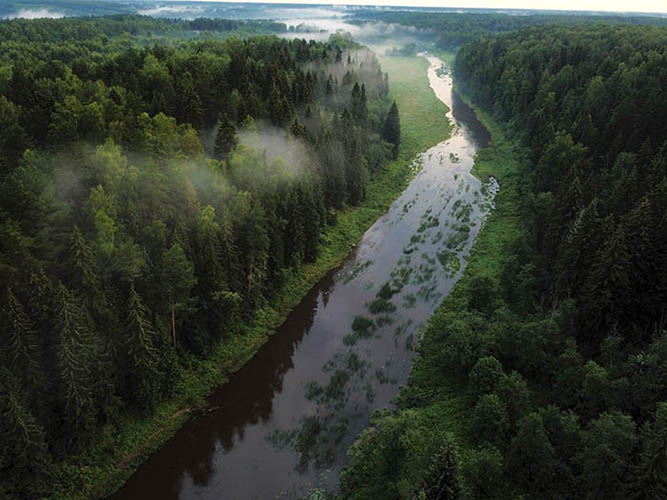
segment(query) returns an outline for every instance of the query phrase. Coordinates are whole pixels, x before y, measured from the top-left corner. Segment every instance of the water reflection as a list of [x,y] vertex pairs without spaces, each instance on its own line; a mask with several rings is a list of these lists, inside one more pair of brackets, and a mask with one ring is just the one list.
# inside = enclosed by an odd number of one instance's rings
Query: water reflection
[[129,480],[115,498],[298,498],[317,485],[335,489],[339,470],[345,465],[347,448],[367,425],[372,410],[388,406],[409,375],[416,333],[461,275],[467,254],[492,203],[497,184],[484,185],[470,174],[477,146],[487,144],[489,136],[464,103],[452,95],[450,74],[437,71],[441,62],[430,57],[429,79],[435,94],[452,108],[449,118],[458,126],[451,138],[423,153],[416,164],[422,168],[398,200],[366,233],[362,240],[340,269],[327,275],[301,302],[278,332],[259,351],[256,356],[211,396],[209,403],[218,410],[190,421]]

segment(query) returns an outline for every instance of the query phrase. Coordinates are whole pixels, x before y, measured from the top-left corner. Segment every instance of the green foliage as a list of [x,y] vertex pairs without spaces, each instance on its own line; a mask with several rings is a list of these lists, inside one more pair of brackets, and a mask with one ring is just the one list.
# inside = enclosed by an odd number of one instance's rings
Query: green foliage
[[493,356],[479,358],[468,375],[468,385],[474,397],[477,398],[483,395],[495,392],[504,373],[501,363]]
[[45,487],[49,465],[45,432],[31,412],[25,400],[21,398],[20,390],[16,381],[7,369],[3,368],[0,372],[0,442],[3,446],[0,455],[0,470],[5,478],[13,478],[13,482],[3,485],[4,493],[12,497],[22,496],[24,491],[31,496],[40,496],[49,492]]
[[372,427],[364,431],[350,450],[351,463],[341,477],[341,490],[344,498],[356,498],[361,499],[377,497],[397,499],[402,498],[429,498],[438,499],[457,498],[460,487],[457,473],[458,451],[450,436],[438,429],[432,420],[413,411],[406,411],[394,416],[386,416],[382,418],[380,428]]
[[235,127],[229,117],[225,114],[223,114],[218,122],[217,127],[218,128],[215,139],[214,153],[216,158],[220,160],[224,159],[227,154],[233,149],[237,142]]
[[667,496],[667,404],[661,401],[658,405],[654,422],[646,422],[640,431],[640,436],[642,444],[639,461],[634,472],[633,486],[630,495],[634,498],[658,498]]
[[500,499],[506,497],[503,475],[503,456],[497,449],[491,446],[486,446],[478,449],[470,450],[462,457],[461,464],[461,473],[464,485],[461,497],[467,499],[477,499],[481,498],[490,499]]
[[[475,110],[492,134],[491,146],[478,152],[473,172],[485,181],[492,174],[501,185],[493,210],[476,240],[462,278],[425,327],[408,385],[401,390],[396,413],[385,415],[378,423],[409,413],[415,421],[428,416],[454,432],[461,449],[458,470],[463,498],[659,498],[664,496],[664,444],[661,431],[667,383],[662,365],[667,355],[662,308],[664,302],[665,180],[665,126],[648,118],[664,107],[665,29],[582,25],[533,28],[463,46],[455,63],[456,82],[481,108]],[[372,464],[381,463],[385,455],[394,457],[393,469],[374,468],[373,477],[354,486],[388,483],[408,460],[382,447],[389,439],[373,442],[375,449],[356,448],[356,465],[363,449]],[[488,471],[489,482],[482,482],[483,471]],[[613,52],[611,45],[628,49]],[[350,467],[344,475],[356,477]],[[511,123],[502,127],[495,119]]]
[[[543,14],[536,12],[520,16],[510,14],[491,12],[420,12],[416,10],[407,11],[403,10],[394,11],[379,9],[361,9],[355,13],[351,22],[362,25],[368,23],[390,23],[396,25],[402,25],[406,28],[404,32],[394,29],[392,33],[404,34],[412,38],[417,37],[423,42],[434,43],[441,50],[454,51],[466,43],[477,41],[483,37],[492,37],[499,34],[533,26],[553,24],[564,25],[580,25],[602,23],[666,26],[667,22],[662,17],[615,15],[600,15],[588,16],[577,14]],[[389,55],[413,55],[398,53],[412,49],[409,44],[402,49],[392,49]]]
[[471,430],[477,442],[484,443],[488,443],[500,446],[504,444],[510,429],[510,421],[506,406],[496,394],[487,394],[480,397],[477,402],[474,409],[471,425]]
[[[537,199],[550,200],[548,205],[537,210],[530,224],[534,229],[535,247],[545,261],[543,271],[553,276],[542,295],[556,301],[574,297],[578,305],[577,326],[578,340],[598,345],[610,329],[619,328],[644,341],[641,331],[653,328],[661,315],[659,304],[665,301],[662,272],[665,268],[655,260],[666,238],[664,218],[655,215],[655,208],[664,206],[664,198],[657,194],[665,178],[665,125],[647,117],[667,112],[663,96],[666,28],[597,25],[593,26],[553,26],[529,29],[462,47],[454,66],[458,82],[467,88],[473,101],[493,111],[499,119],[512,119],[516,133],[529,149],[530,166],[525,170],[532,183],[525,188]],[[631,48],[608,59],[611,48],[625,43]],[[598,190],[592,186],[606,186]]]
[[[0,22],[0,101],[0,282],[1,288],[0,367],[11,367],[18,382],[13,383],[9,434],[27,429],[44,453],[43,459],[71,472],[48,478],[60,496],[103,496],[131,468],[117,467],[120,460],[140,460],[144,443],[159,427],[172,428],[183,420],[168,416],[202,398],[208,389],[247,360],[323,272],[337,265],[352,245],[398,193],[408,178],[408,165],[389,163],[388,145],[380,139],[388,83],[375,56],[352,42],[325,44],[265,37],[172,41],[185,30],[284,30],[284,24],[223,20],[159,21],[136,16],[127,17]],[[31,474],[24,461],[16,460],[16,467],[4,464],[0,490],[11,484],[14,496],[35,496],[24,478]],[[326,86],[345,65],[347,85]],[[335,62],[354,51],[355,61],[346,65]],[[21,444],[8,437],[8,451]],[[336,394],[344,380],[330,389]],[[263,125],[272,119],[275,129]]]
[[401,133],[399,112],[395,101],[393,103],[386,117],[382,134],[382,138],[393,145],[393,157],[395,160],[398,156],[401,139]]
[[631,482],[631,454],[637,441],[635,424],[630,417],[619,412],[605,413],[593,422],[585,434],[584,439],[585,452],[574,458],[582,469],[582,486],[585,491],[594,491],[605,498],[627,498],[627,487]]

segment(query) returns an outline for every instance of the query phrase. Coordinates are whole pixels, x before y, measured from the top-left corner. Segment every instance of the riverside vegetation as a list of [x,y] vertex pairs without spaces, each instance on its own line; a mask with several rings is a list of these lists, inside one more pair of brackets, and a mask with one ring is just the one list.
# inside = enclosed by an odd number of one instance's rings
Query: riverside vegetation
[[0,144],[0,245],[2,314],[0,386],[1,492],[9,497],[62,496],[100,496],[111,491],[130,466],[178,425],[214,384],[245,361],[315,281],[342,258],[352,244],[404,185],[410,172],[398,153],[399,123],[388,96],[388,83],[374,55],[340,36],[323,43],[262,38],[184,41],[170,33],[144,48],[128,43],[122,33],[153,30],[155,22],[136,16],[107,18],[1,22],[0,104],[3,135]]
[[667,107],[667,29],[598,25],[533,27],[462,46],[454,67],[457,85],[478,107],[478,114],[492,134],[492,146],[479,152],[474,170],[480,177],[495,176],[501,184],[495,207],[476,242],[463,278],[425,328],[409,383],[400,393],[397,410],[379,413],[351,450],[352,460],[341,479],[342,498],[667,498],[667,358],[664,314],[667,301]]
[[[423,59],[391,58],[381,60],[393,83],[391,88],[376,59],[342,35],[323,43],[227,36],[283,32],[286,26],[271,22],[159,21],[137,15],[102,18],[0,22],[0,297],[0,497],[100,497],[114,490],[140,458],[166,438],[228,373],[242,365],[322,274],[339,262],[362,233],[407,183],[412,156],[443,139],[446,120],[431,111],[431,92],[409,80],[427,67]],[[593,25],[589,21],[526,29],[464,45],[455,61],[455,78],[493,135],[493,144],[478,154],[475,171],[482,179],[492,174],[502,184],[495,211],[482,229],[461,281],[424,329],[409,384],[401,390],[397,410],[379,413],[351,450],[351,464],[341,478],[341,496],[348,498],[663,498],[667,496],[667,391],[664,325],[667,241],[665,28]],[[480,36],[532,24],[572,22],[563,18],[415,14],[395,20],[411,26],[430,21],[428,39],[449,50]],[[662,20],[635,17],[630,23],[665,24]],[[398,101],[402,120],[399,126],[391,100]]]
[[[433,106],[442,106],[425,83],[426,60],[414,59],[383,61],[395,86],[387,93],[387,82],[372,57],[344,39],[334,38],[330,45],[263,39],[184,42],[161,22],[131,15],[109,18],[3,22],[0,26],[4,34],[2,83],[5,129],[15,135],[2,146],[4,191],[21,188],[4,206],[3,251],[6,313],[15,319],[3,323],[3,425],[2,485],[5,495],[104,496],[119,486],[141,459],[161,444],[217,384],[246,361],[319,278],[343,259],[352,245],[408,183],[413,156],[445,138],[450,126],[443,113],[433,113]],[[244,298],[247,278],[237,273],[235,288],[216,290],[206,262],[192,260],[200,251],[219,267],[246,258],[252,239],[278,220],[285,233],[274,233],[269,256],[284,245],[287,230],[302,235],[304,220],[297,211],[275,218],[275,202],[296,209],[311,188],[324,197],[327,172],[308,172],[308,163],[318,165],[322,135],[336,143],[335,121],[361,137],[361,173],[371,171],[358,204],[343,200],[337,208],[318,198],[318,221],[306,222],[320,231],[306,249],[279,252],[292,266],[280,269],[259,250],[260,271],[272,273],[256,286],[264,296]],[[69,358],[59,339],[44,333],[54,325],[51,309],[35,319],[35,307],[59,307],[51,297],[57,292],[65,295],[78,344]],[[68,361],[79,366],[79,390],[94,398],[70,417],[60,372]],[[242,74],[286,69],[288,96],[252,85]],[[202,284],[233,309],[208,320],[202,308]],[[354,92],[363,114],[364,105],[359,80],[367,91],[368,119],[351,125],[349,100]],[[165,271],[181,295],[178,302],[160,304]],[[199,82],[187,95],[175,91],[185,66]],[[234,201],[240,197],[250,204],[260,224],[247,224]],[[35,384],[12,373],[10,366],[44,375]],[[70,418],[85,418],[81,434],[60,426]],[[246,118],[244,97],[258,105],[253,120]],[[300,93],[296,78],[307,94],[304,102],[292,103],[292,90]],[[105,375],[95,379],[90,363],[104,362]],[[31,298],[33,278],[37,272],[42,297]],[[404,121],[399,126],[390,105],[398,101]],[[97,314],[118,315],[119,320],[106,326]],[[259,134],[273,149],[256,152]],[[354,75],[360,58],[372,72]],[[37,391],[49,388],[54,398],[40,401]],[[127,47],[123,32],[133,32],[136,46]],[[10,241],[28,243],[9,256]],[[341,164],[347,165],[346,147],[338,142]],[[191,322],[211,320],[212,332],[204,324],[193,331]],[[43,219],[56,205],[58,222]],[[257,170],[277,174],[264,183]],[[277,54],[281,57],[269,70],[265,61]],[[45,248],[50,237],[60,242],[56,249]],[[373,134],[374,130],[396,143],[389,145]],[[274,181],[288,198],[279,202]],[[400,137],[404,138],[395,160],[391,160]],[[240,75],[237,89],[228,81]],[[100,234],[107,234],[104,255]],[[95,195],[102,204],[93,212]],[[221,254],[231,248],[233,260]],[[279,158],[285,154],[292,171]],[[144,281],[158,271],[150,286]],[[41,136],[30,128],[42,126]],[[25,222],[24,210],[34,214]],[[241,177],[246,169],[256,174]]]

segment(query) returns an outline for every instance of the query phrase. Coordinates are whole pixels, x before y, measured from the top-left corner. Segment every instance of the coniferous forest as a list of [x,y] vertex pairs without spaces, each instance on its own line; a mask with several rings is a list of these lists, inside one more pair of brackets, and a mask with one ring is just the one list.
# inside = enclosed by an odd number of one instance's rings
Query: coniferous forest
[[[189,405],[160,423],[194,410],[209,411],[200,404],[210,384],[183,397],[182,386],[205,385],[207,362],[227,347],[239,366],[257,344],[238,355],[237,347],[257,317],[289,291],[290,280],[317,261],[344,216],[373,196],[374,180],[404,162],[405,179],[420,169],[406,148],[426,145],[420,135],[447,141],[448,127],[443,112],[434,120],[436,105],[427,76],[388,79],[374,52],[335,32],[319,41],[280,37],[301,32],[320,34],[306,23],[292,27],[271,20],[157,19],[145,15],[0,20],[0,498],[103,496],[115,491],[163,430],[144,426],[128,449],[112,450],[95,445],[114,431],[132,433],[173,400]],[[385,72],[427,71],[430,66],[416,53],[428,50],[451,62],[454,88],[476,113],[492,138],[476,153],[472,173],[484,183],[492,176],[500,186],[468,255],[449,253],[463,269],[435,312],[417,334],[401,340],[404,353],[416,352],[393,407],[375,411],[361,432],[347,414],[331,432],[326,414],[306,415],[296,429],[277,429],[264,439],[280,459],[290,444],[298,457],[297,472],[340,463],[337,492],[314,489],[308,499],[667,499],[667,23],[664,17],[361,10],[350,16],[376,42],[408,42],[381,61]],[[325,333],[335,340],[339,332],[344,352],[316,369],[320,381],[298,380],[305,390],[303,407],[344,412],[355,378],[372,366],[353,348],[379,336],[406,309],[424,305],[414,296],[397,310],[395,297],[413,274],[425,276],[427,266],[397,268],[386,283],[364,283],[370,317],[346,317]],[[263,398],[210,411],[239,411],[230,432],[243,439],[244,425],[267,422],[297,346],[306,334],[266,358],[271,388],[259,388]],[[375,395],[393,384],[388,363],[374,372],[376,386],[356,384],[370,406]],[[404,229],[413,244],[441,223],[429,208],[419,227]],[[326,307],[334,277],[296,328],[309,332],[319,299]],[[335,449],[349,430],[357,436],[343,462],[334,462]],[[218,440],[203,459],[203,485],[213,477],[212,454],[219,452]],[[343,284],[374,264],[371,260],[338,278]],[[410,324],[394,326],[393,344]],[[245,407],[267,405],[243,420]],[[407,262],[415,246],[395,252]],[[399,208],[405,219],[416,199]],[[122,9],[99,1],[94,9]]]
[[315,260],[319,238],[336,219],[335,210],[362,201],[369,176],[391,158],[393,145],[380,139],[391,103],[386,101],[387,81],[373,54],[342,38],[324,43],[261,38],[197,41],[141,46],[125,41],[121,33],[155,27],[156,21],[132,17],[0,22],[0,181],[0,265],[2,325],[0,352],[0,490],[10,497],[38,497],[49,493],[50,463],[86,447],[99,428],[127,412],[149,412],[171,392],[179,377],[180,364],[195,356],[206,356],[216,344],[235,335],[235,330],[280,289],[286,270]]

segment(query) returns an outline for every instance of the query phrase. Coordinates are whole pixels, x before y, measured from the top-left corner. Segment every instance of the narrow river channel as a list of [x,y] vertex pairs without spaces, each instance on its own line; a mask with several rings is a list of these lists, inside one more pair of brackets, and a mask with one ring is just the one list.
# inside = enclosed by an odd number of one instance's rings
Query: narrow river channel
[[386,213],[368,231],[340,268],[328,274],[303,300],[278,331],[247,364],[209,397],[209,404],[217,410],[187,422],[174,437],[144,463],[114,498],[121,499],[248,499],[299,498],[315,487],[336,488],[339,473],[347,459],[346,451],[360,431],[367,427],[372,410],[389,406],[409,374],[419,327],[426,321],[464,271],[465,259],[499,188],[494,180],[484,185],[470,174],[476,149],[486,146],[490,136],[471,111],[452,91],[451,76],[439,59],[429,56],[428,78],[435,93],[452,111],[447,115],[455,127],[451,137],[423,153],[413,164],[418,171],[412,182]]

